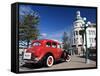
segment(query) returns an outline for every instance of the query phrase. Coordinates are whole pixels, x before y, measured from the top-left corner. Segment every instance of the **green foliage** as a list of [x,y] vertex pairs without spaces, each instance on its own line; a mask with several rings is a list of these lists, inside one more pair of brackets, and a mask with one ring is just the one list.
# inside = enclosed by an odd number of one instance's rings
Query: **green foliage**
[[38,26],[39,20],[39,16],[35,16],[35,14],[31,15],[32,14],[27,14],[29,15],[24,15],[23,20],[22,21],[18,21],[20,22],[19,25],[19,40],[22,41],[27,41],[28,45],[30,41],[30,40],[34,40],[38,39],[39,33]]

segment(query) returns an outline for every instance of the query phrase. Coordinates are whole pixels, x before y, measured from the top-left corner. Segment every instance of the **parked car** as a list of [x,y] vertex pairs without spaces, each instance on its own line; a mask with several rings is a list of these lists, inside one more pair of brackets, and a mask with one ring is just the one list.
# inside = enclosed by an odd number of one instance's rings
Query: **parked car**
[[70,61],[71,58],[69,54],[64,50],[62,48],[60,43],[56,41],[47,39],[42,39],[44,40],[33,40],[30,47],[27,49],[23,56],[24,62],[27,63],[41,63],[46,66],[49,67],[53,65],[54,63],[55,62],[59,60],[68,61],[66,62]]

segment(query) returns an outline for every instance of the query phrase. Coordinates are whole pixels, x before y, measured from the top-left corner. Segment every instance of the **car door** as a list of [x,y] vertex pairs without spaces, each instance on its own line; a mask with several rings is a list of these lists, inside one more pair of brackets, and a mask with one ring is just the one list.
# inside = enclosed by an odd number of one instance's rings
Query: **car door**
[[60,58],[62,54],[63,51],[62,50],[61,44],[57,44],[57,48],[58,58]]
[[54,54],[56,59],[60,58],[59,57],[59,50],[57,48],[57,43],[56,42],[52,42],[51,48],[52,46],[52,51]]
[[51,41],[47,41],[44,49],[45,51],[45,53],[52,52],[52,50]]

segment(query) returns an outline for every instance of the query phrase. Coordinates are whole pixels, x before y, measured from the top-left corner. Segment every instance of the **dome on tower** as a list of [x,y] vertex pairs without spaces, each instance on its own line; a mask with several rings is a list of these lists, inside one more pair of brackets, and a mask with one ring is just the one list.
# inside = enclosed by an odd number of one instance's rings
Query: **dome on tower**
[[76,15],[76,20],[82,20],[82,18],[79,10],[78,12],[77,10]]

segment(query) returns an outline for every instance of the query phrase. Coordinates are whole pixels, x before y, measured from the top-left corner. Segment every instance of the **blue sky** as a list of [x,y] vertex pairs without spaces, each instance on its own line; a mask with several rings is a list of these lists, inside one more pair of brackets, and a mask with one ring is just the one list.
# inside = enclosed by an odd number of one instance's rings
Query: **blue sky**
[[53,39],[61,41],[62,39],[63,33],[64,31],[68,33],[69,36],[71,31],[72,31],[73,23],[75,19],[76,15],[76,11],[80,11],[81,12],[81,16],[84,17],[86,17],[88,21],[95,23],[96,21],[96,9],[92,8],[84,8],[68,7],[61,7],[57,6],[59,7],[47,6],[42,6],[36,5],[38,6],[34,5],[20,5],[19,9],[19,13],[20,15],[24,15],[32,12],[36,12],[38,13],[40,17],[40,21],[38,26],[40,31],[40,34],[43,36],[40,38]]

